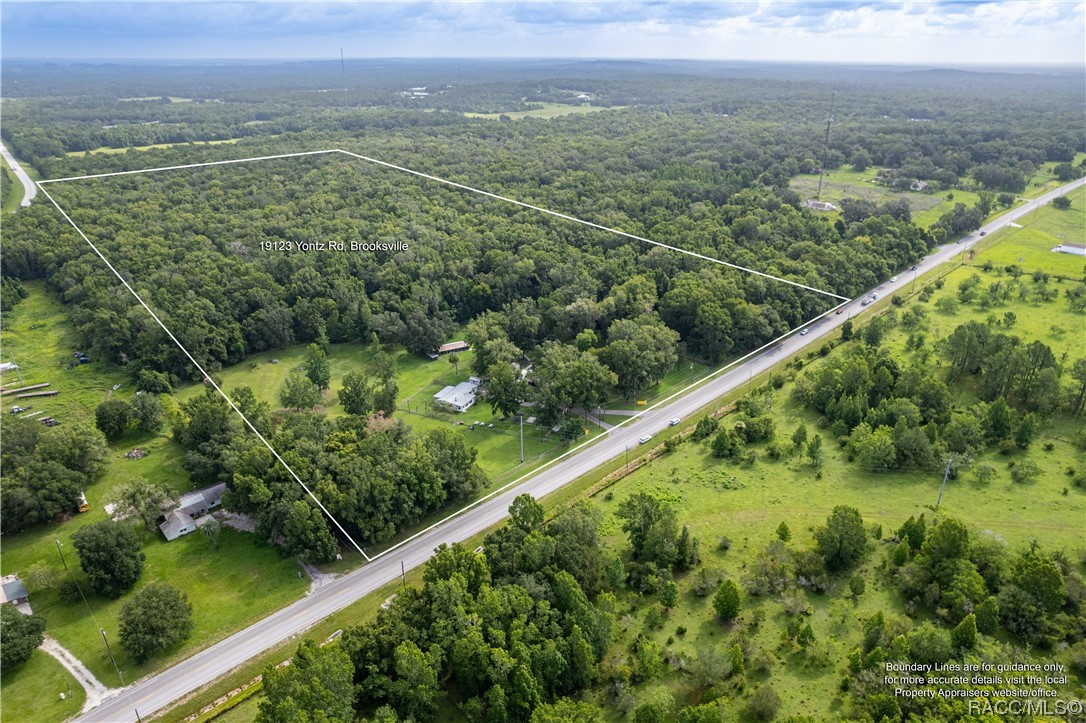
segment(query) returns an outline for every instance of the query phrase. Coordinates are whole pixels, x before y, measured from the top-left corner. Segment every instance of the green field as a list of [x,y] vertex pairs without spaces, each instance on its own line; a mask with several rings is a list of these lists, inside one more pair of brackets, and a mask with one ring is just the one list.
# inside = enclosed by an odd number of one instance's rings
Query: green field
[[578,114],[591,113],[608,110],[617,110],[627,107],[623,106],[604,107],[585,105],[577,105],[549,102],[542,102],[542,108],[526,111],[499,113],[475,113],[467,112],[463,114],[467,117],[497,120],[504,116],[512,120],[518,120],[530,117],[547,119],[572,114]]
[[[3,332],[3,361],[15,361],[19,367],[18,373],[7,372],[0,376],[0,383],[7,387],[18,386],[20,374],[24,385],[48,382],[51,390],[59,390],[59,396],[26,400],[34,410],[45,410],[45,416],[52,416],[62,421],[70,419],[93,421],[94,408],[111,395],[113,385],[122,384],[120,392],[130,395],[135,390],[123,372],[97,360],[88,365],[79,365],[69,370],[64,369],[73,359],[73,352],[83,349],[78,344],[64,305],[56,295],[47,290],[43,282],[35,281],[23,284],[29,295],[10,311]],[[5,405],[13,398],[9,395],[3,398]]]
[[1051,251],[1063,242],[1082,244],[1086,238],[1086,187],[1080,187],[1067,196],[1072,200],[1071,208],[1060,210],[1049,204],[1031,213],[1020,221],[1022,228],[1007,227],[993,234],[987,239],[974,259],[975,265],[987,261],[999,266],[1019,265],[1024,272],[1031,273],[1036,270],[1071,278],[1083,278],[1086,257]]
[[172,148],[182,146],[216,145],[227,144],[236,144],[240,139],[235,138],[231,139],[200,141],[195,141],[180,143],[169,143],[155,144],[122,148],[116,148],[105,146],[90,150],[84,151],[72,151],[67,153],[68,156],[82,156],[92,154],[116,154],[125,153],[131,150],[138,151],[144,151],[162,148]]
[[[75,678],[52,656],[38,649],[26,663],[13,670],[6,670],[0,678],[0,706],[5,723],[27,723],[60,722],[74,717],[81,709],[86,699],[85,691]],[[63,692],[65,700],[59,699]]]

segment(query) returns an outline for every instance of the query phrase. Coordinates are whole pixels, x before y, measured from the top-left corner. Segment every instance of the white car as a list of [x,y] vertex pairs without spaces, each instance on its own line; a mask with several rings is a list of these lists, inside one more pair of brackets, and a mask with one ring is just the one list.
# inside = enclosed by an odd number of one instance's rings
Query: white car
[[804,328],[800,333],[801,336],[805,336],[809,334],[810,333],[810,329],[808,328]]
[[681,422],[680,418],[674,418],[669,421],[669,426],[676,426]]
[[640,444],[644,444],[650,441],[652,437],[652,435],[644,435],[639,438],[639,442]]
[[895,282],[898,280],[898,276],[892,276],[890,280],[891,282]]

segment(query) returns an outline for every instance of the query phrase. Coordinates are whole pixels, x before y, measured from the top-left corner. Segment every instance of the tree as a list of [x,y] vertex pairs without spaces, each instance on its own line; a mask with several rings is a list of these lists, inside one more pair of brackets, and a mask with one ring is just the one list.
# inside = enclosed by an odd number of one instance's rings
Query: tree
[[741,603],[741,592],[737,584],[730,579],[723,581],[713,599],[713,607],[717,617],[726,622],[730,622],[736,618],[739,612]]
[[440,650],[435,649],[428,653],[421,650],[414,642],[407,640],[399,644],[394,650],[394,670],[396,678],[390,686],[389,696],[394,706],[406,717],[429,718],[437,708],[437,698],[441,691],[438,675],[438,667],[440,663]]
[[295,372],[290,374],[285,381],[279,396],[280,400],[284,407],[296,409],[310,409],[319,403],[321,397],[319,388],[306,376]]
[[224,525],[216,518],[210,516],[199,528],[201,534],[211,542],[214,548],[218,549],[218,541]]
[[589,352],[580,352],[575,347],[552,341],[544,344],[542,359],[534,368],[538,399],[544,410],[555,416],[562,407],[580,406],[586,411],[605,400],[610,389],[617,381],[616,375],[605,367],[596,356]]
[[171,586],[157,582],[153,582],[132,596],[122,607],[119,618],[121,644],[129,655],[138,663],[142,663],[155,655],[164,651],[186,639],[192,631],[192,607],[184,593]]
[[331,562],[338,553],[338,546],[321,511],[304,499],[282,504],[285,508],[280,529],[284,548],[287,554],[297,557],[302,560],[316,562]]
[[0,655],[0,665],[5,671],[12,670],[29,660],[35,650],[44,640],[45,619],[36,615],[23,615],[13,605],[0,605]]
[[504,417],[517,413],[528,396],[528,385],[522,381],[517,371],[508,363],[496,363],[487,369],[486,399],[489,404],[493,414],[499,414]]
[[868,168],[872,163],[872,159],[869,153],[864,149],[860,148],[853,151],[850,160],[854,171],[858,172],[862,172]]
[[171,506],[172,496],[168,488],[160,483],[153,483],[142,477],[136,477],[128,481],[119,483],[113,488],[107,503],[114,506],[114,515],[120,518],[134,515],[141,518],[148,530],[154,530],[156,521]]
[[135,419],[139,430],[147,434],[155,434],[160,430],[165,420],[165,413],[161,399],[157,394],[145,393],[136,395],[133,401],[132,406]]
[[459,354],[455,353],[450,353],[447,358],[448,363],[453,367],[455,373],[459,373],[459,369],[460,359]]
[[619,319],[612,323],[608,332],[608,345],[606,354],[610,368],[616,373],[618,386],[629,397],[659,381],[674,367],[678,360],[677,346],[679,339],[678,333],[666,326],[658,316],[645,315],[635,320]]
[[793,433],[791,439],[793,443],[793,448],[797,451],[801,451],[807,442],[808,436],[808,432],[806,426],[801,422]]
[[951,630],[951,643],[958,651],[970,650],[975,646],[977,633],[977,628],[976,617],[973,613],[969,613],[956,627]]
[[660,600],[665,609],[670,610],[676,606],[678,602],[678,596],[679,592],[677,584],[673,580],[669,580],[664,585],[660,594]]
[[859,561],[867,550],[867,536],[860,513],[854,508],[843,506],[836,506],[828,518],[825,526],[817,529],[815,533],[817,551],[823,559],[828,570],[832,572],[849,569]]
[[110,399],[99,404],[95,412],[96,426],[110,440],[119,439],[127,431],[135,416],[135,411],[131,404],[120,399]]
[[575,702],[563,697],[554,703],[539,706],[532,714],[531,723],[603,723],[604,719],[601,710],[596,706],[586,702]]
[[375,409],[383,414],[387,417],[391,417],[395,411],[397,406],[398,385],[396,383],[394,378],[388,378],[379,389],[375,390],[373,404]]
[[782,521],[776,530],[777,538],[783,542],[788,542],[791,537],[790,529],[786,522]]
[[134,585],[141,575],[145,558],[136,535],[131,526],[123,523],[101,522],[83,527],[72,535],[73,544],[79,557],[82,568],[89,578],[90,587],[97,593],[112,597],[117,597]]
[[644,562],[652,562],[663,567],[669,567],[675,562],[677,551],[676,538],[678,530],[677,516],[672,506],[644,492],[640,492],[629,497],[619,505],[616,516],[623,521],[622,529],[627,533],[633,552],[633,559]]
[[319,646],[311,640],[305,640],[299,646],[289,666],[277,667],[270,664],[263,673],[264,700],[260,701],[257,723],[352,723],[356,717],[353,706],[357,692],[353,683],[354,668],[347,652],[340,645]]
[[271,405],[268,401],[258,400],[250,387],[243,385],[232,390],[230,396],[238,410],[261,435],[270,435],[272,431]]
[[330,366],[325,351],[317,344],[313,343],[308,346],[304,363],[305,376],[322,392],[330,387]]
[[344,375],[341,388],[337,392],[338,400],[348,414],[359,416],[368,416],[373,409],[374,393],[368,379],[365,374],[359,371],[351,371]]
[[1061,210],[1065,210],[1071,206],[1071,199],[1065,196],[1061,195],[1053,199],[1052,203],[1054,207]]

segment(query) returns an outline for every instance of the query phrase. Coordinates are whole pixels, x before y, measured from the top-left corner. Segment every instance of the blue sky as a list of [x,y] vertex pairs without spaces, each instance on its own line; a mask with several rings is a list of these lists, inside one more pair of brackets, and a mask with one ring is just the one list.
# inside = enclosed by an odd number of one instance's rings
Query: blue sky
[[816,60],[834,62],[946,64],[1040,64],[1081,65],[1086,61],[1086,4],[1081,0],[806,2],[756,0],[709,2],[314,2],[47,2],[4,0],[0,14],[4,58],[108,59],[149,58],[324,59],[337,54],[341,45],[348,57],[562,57],[675,58],[738,60]]

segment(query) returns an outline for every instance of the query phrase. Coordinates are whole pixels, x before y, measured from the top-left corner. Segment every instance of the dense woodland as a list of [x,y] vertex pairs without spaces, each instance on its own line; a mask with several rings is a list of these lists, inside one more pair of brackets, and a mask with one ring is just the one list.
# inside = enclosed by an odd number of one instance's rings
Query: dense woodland
[[[9,532],[55,521],[105,468],[109,441],[169,427],[193,486],[227,482],[224,508],[256,517],[259,537],[301,561],[329,562],[340,552],[338,533],[253,432],[260,432],[358,542],[378,544],[443,507],[470,499],[490,484],[461,434],[445,429],[420,433],[395,418],[398,391],[388,349],[398,344],[419,355],[457,337],[469,341],[494,414],[516,415],[527,400],[546,426],[619,393],[632,400],[687,357],[714,365],[764,344],[837,304],[827,296],[450,188],[337,154],[68,182],[45,186],[210,374],[259,352],[308,344],[304,368],[287,378],[277,411],[246,386],[224,390],[254,427],[248,430],[214,389],[166,409],[157,397],[202,375],[44,199],[5,218],[0,293],[4,316],[26,296],[23,282],[41,279],[67,303],[78,338],[97,363],[122,369],[144,394],[103,402],[90,425],[49,428],[4,413],[2,520]],[[159,67],[6,64],[2,81],[5,144],[48,179],[332,148],[350,150],[848,297],[858,296],[1013,201],[1041,164],[1054,162],[1061,181],[1082,174],[1082,71],[1023,73],[695,63],[455,63],[384,61],[350,63],[345,93],[339,63]],[[298,720],[318,709],[330,720],[427,720],[451,704],[472,722],[602,720],[605,705],[643,721],[772,720],[781,701],[766,680],[777,658],[754,642],[766,613],[748,609],[748,597],[779,597],[787,616],[780,649],[814,667],[838,666],[846,716],[858,720],[954,720],[965,704],[892,698],[880,681],[884,661],[1008,660],[1015,645],[1062,652],[1086,675],[1086,587],[1068,554],[1038,545],[1016,550],[954,518],[914,516],[886,534],[843,505],[800,540],[783,523],[742,577],[703,564],[703,547],[667,501],[637,493],[616,506],[624,544],[607,549],[596,508],[578,504],[547,519],[535,500],[517,498],[508,523],[487,536],[481,552],[443,546],[427,564],[422,587],[405,587],[373,623],[347,629],[337,646],[303,643],[290,667],[266,671],[260,721]],[[725,465],[795,457],[817,467],[834,444],[863,472],[962,471],[992,446],[1009,455],[1029,448],[1050,417],[1082,415],[1086,401],[1086,363],[1016,334],[1014,313],[995,313],[1008,297],[1084,309],[1086,286],[1009,267],[1005,279],[969,278],[938,304],[895,308],[856,331],[847,323],[835,363],[807,373],[796,359],[793,398],[819,416],[819,431],[775,429],[770,388],[744,398],[726,420],[701,418],[691,437]],[[917,226],[905,201],[844,200],[839,219],[811,212],[788,183],[821,167],[877,174],[892,189],[927,180],[931,194],[976,191],[977,204],[959,203],[928,228]],[[679,583],[694,596],[712,599],[711,630],[725,630],[728,643],[685,650],[641,634],[628,646],[613,643],[624,612],[648,604],[647,630],[658,630],[679,600]],[[137,661],[155,655],[189,635],[191,607],[180,592],[146,586],[149,599],[126,603],[124,644]],[[120,595],[140,579],[143,552],[104,521],[81,532],[80,562],[101,595]],[[841,668],[811,630],[808,596],[839,596],[845,624],[863,626],[864,639]],[[333,420],[315,410],[329,385],[328,344],[359,341],[373,349],[376,373],[350,372],[338,393],[345,415]],[[865,580],[855,571],[874,559],[878,579],[901,596],[908,617],[852,618]],[[114,501],[153,528],[168,491],[140,479],[114,490]],[[925,338],[925,318],[960,303],[992,311],[987,323],[968,321],[937,342]],[[462,114],[524,112],[546,103],[584,103],[609,110],[550,119],[476,119]],[[146,632],[167,604],[182,622],[175,630]],[[903,354],[882,344],[893,326],[910,332]],[[1039,468],[1022,459],[1010,473],[1025,484]],[[953,385],[968,387],[978,401],[956,407]],[[408,245],[403,250],[349,251],[350,244]],[[139,152],[89,153],[152,144],[185,144]],[[33,619],[16,653],[41,638]],[[825,118],[835,92],[834,125],[824,148]],[[634,693],[665,679],[674,692]],[[580,436],[579,417],[561,433]]]

